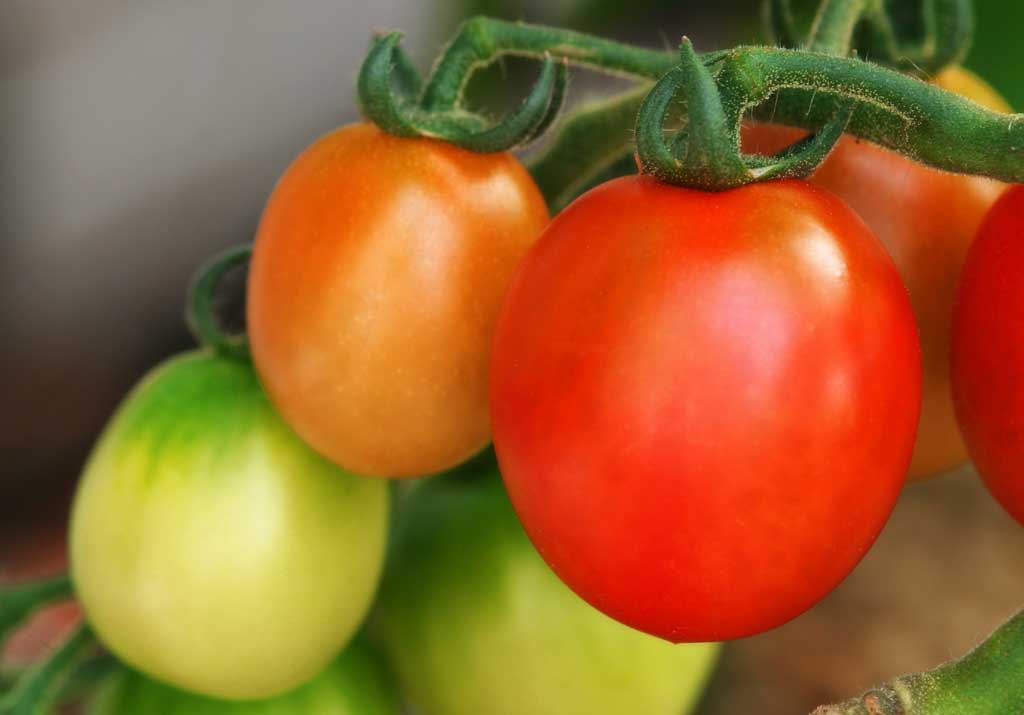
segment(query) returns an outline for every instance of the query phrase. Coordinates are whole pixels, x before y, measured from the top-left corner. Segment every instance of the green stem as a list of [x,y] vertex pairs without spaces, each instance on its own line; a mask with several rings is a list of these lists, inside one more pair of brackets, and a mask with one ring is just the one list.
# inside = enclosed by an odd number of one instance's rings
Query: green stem
[[812,715],[1010,715],[1024,712],[1024,610],[1009,620],[977,648],[966,656],[929,672],[902,676],[864,694],[841,703],[818,708]]
[[567,60],[570,64],[593,67],[607,73],[643,79],[657,79],[677,62],[674,53],[646,49],[563,29],[478,17],[465,22],[437,62],[424,90],[421,106],[430,111],[444,111],[453,109],[461,96],[465,84],[474,71],[504,55],[516,55],[539,58],[546,54]]
[[221,330],[214,309],[214,298],[221,279],[228,271],[248,261],[251,255],[251,247],[246,245],[228,249],[215,255],[200,267],[196,273],[189,291],[188,307],[186,312],[187,321],[198,341],[222,355],[245,360],[249,359],[248,343],[245,334],[229,335]]
[[812,25],[806,47],[812,51],[847,56],[849,53],[855,29],[871,0],[822,0],[819,10]]
[[[731,52],[719,77],[719,85],[725,93],[737,93],[748,108],[758,106],[760,119],[814,130],[826,125],[844,101],[854,100],[857,104],[846,132],[901,153],[923,164],[951,172],[989,176],[1007,182],[1024,183],[1024,115],[995,113],[969,100],[887,68],[853,59],[776,48],[742,47]],[[774,102],[765,102],[778,91],[785,90]]]
[[34,582],[4,585],[0,587],[0,646],[4,642],[11,632],[35,610],[49,603],[72,598],[72,586],[66,573],[52,578]]
[[[1010,182],[1024,182],[1024,116],[995,113],[934,86],[877,65],[822,53],[763,47],[742,47],[701,57],[703,64],[717,71],[716,82],[723,95],[723,105],[731,112],[756,109],[760,118],[814,130],[830,126],[850,100],[856,105],[846,131],[939,169],[961,173],[984,175]],[[468,21],[442,56],[424,90],[422,105],[437,108],[455,106],[468,73],[502,55],[513,54],[540,58],[546,53],[555,58],[640,78],[659,78],[677,63],[672,54],[637,48],[566,30],[480,18]],[[849,0],[825,5],[818,26],[818,43],[823,46],[844,35],[856,6],[875,0]],[[538,176],[565,176],[572,168],[556,169],[553,154],[534,164]],[[932,0],[959,18],[959,0]],[[551,148],[565,159],[572,141]],[[584,163],[589,166],[598,149],[588,149]],[[782,89],[777,102],[767,100]],[[588,122],[601,124],[594,116]],[[608,107],[615,114],[620,107]]]
[[47,715],[63,684],[64,677],[72,668],[78,657],[96,642],[88,626],[83,624],[46,659],[29,669],[19,680],[13,689],[0,699],[0,715]]

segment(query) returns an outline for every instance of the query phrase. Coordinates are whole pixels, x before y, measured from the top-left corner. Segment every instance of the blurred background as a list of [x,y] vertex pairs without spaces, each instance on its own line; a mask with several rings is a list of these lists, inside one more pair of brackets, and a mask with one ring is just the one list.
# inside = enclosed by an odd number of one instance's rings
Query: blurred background
[[[58,569],[63,564],[63,531],[70,493],[89,448],[120,398],[150,366],[192,344],[181,319],[185,286],[192,269],[218,248],[250,240],[275,179],[300,150],[325,131],[357,118],[353,84],[372,29],[404,29],[409,53],[424,70],[461,19],[476,14],[563,25],[657,47],[671,47],[684,32],[703,50],[759,40],[760,0],[306,0],[184,0],[6,0],[0,10],[0,515],[0,581]],[[729,646],[701,713],[802,713],[818,703],[847,696],[903,671],[923,668],[962,652],[1024,602],[1024,571],[1018,567],[1024,535],[993,503],[968,468],[908,490],[877,548],[841,588],[813,611],[780,630]],[[977,0],[978,34],[968,63],[1019,108],[1024,106],[1024,51],[1019,42],[1024,6],[1019,0]],[[519,101],[522,72],[497,68],[478,84],[477,99],[498,104]],[[580,79],[572,84],[576,99],[600,92],[602,84]]]

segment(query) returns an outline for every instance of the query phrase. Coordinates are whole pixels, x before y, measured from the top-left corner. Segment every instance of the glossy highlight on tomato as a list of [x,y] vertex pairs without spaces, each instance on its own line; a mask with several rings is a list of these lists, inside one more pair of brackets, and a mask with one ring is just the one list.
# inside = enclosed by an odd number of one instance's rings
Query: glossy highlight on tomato
[[1010,189],[996,204],[983,223],[966,259],[954,314],[951,365],[957,415],[973,461],[985,484],[1000,503],[1018,521],[1024,525],[1024,363],[1024,195],[1024,185]]
[[285,171],[267,204],[255,242],[249,278],[247,314],[253,357],[261,380],[286,421],[315,449],[346,469],[362,475],[392,477],[419,476],[452,467],[481,449],[489,440],[487,373],[494,323],[513,270],[549,219],[545,203],[528,173],[511,154],[474,154],[437,140],[397,138],[365,123],[336,129],[313,144]]
[[515,515],[492,457],[491,461],[460,468],[459,473],[433,478],[416,487],[398,509],[397,527],[373,625],[415,713],[422,715],[678,715],[691,712],[718,658],[718,643],[673,645],[620,624],[587,604],[562,583],[536,552]]
[[920,405],[920,352],[909,299],[889,256],[860,219],[835,196],[801,181],[771,182],[717,194],[665,186],[645,176],[613,180],[587,193],[556,217],[518,269],[498,322],[491,374],[492,425],[501,471],[517,513],[542,556],[572,589],[608,615],[641,630],[677,642],[733,639],[770,629],[804,612],[837,585],[865,554],[891,513],[910,461]]
[[[920,334],[923,364],[922,409],[914,455],[908,475],[913,480],[941,474],[966,460],[966,448],[958,428],[952,401],[949,366],[950,325],[956,288],[967,250],[985,214],[1007,186],[992,179],[948,173],[916,163],[896,153],[847,135],[809,181],[836,194],[862,217],[890,253],[909,292]],[[936,75],[935,84],[968,97],[995,111],[1010,112],[1009,106],[987,84],[963,68],[953,66]],[[806,133],[792,128],[753,124],[744,129],[745,149],[762,153],[773,153],[800,139]]]
[[330,463],[301,442],[273,410],[249,363],[199,351],[172,359],[155,369],[122,403],[90,457],[77,490],[70,523],[70,557],[72,581],[91,627],[118,658],[151,676],[194,692],[225,699],[264,698],[289,690],[322,671],[352,637],[370,606],[383,562],[389,509],[387,483],[355,477]]

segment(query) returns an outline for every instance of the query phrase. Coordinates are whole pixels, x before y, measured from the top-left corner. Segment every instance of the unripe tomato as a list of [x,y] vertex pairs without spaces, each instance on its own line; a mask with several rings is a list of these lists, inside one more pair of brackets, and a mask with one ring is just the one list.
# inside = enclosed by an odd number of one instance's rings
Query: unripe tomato
[[269,200],[257,234],[250,271],[247,316],[254,360],[265,387],[285,419],[312,447],[354,473],[376,476],[416,476],[448,469],[481,449],[488,442],[487,370],[494,323],[513,270],[549,219],[544,201],[528,173],[511,154],[474,154],[437,140],[396,138],[367,123],[340,128],[315,142],[287,169]]
[[613,180],[585,194],[556,217],[523,262],[512,283],[497,327],[491,378],[493,439],[509,494],[528,534],[553,569],[583,598],[619,621],[672,641],[724,640],[753,634],[784,623],[816,603],[848,574],[874,541],[895,504],[910,460],[920,404],[920,353],[909,299],[888,254],[854,212],[831,194],[801,181],[770,182],[715,194],[670,187],[645,176]]
[[86,709],[86,715],[397,715],[401,712],[399,698],[379,657],[360,638],[348,645],[344,652],[317,676],[295,689],[271,699],[243,701],[218,700],[180,690],[151,679],[136,671],[124,669],[109,679],[96,694]]
[[690,712],[717,657],[717,644],[673,645],[631,629],[598,612],[570,591],[551,571],[531,545],[513,511],[495,466],[484,466],[471,473],[437,478],[417,487],[400,510],[394,544],[373,625],[386,648],[414,712],[425,715],[681,715]]
[[[889,251],[909,291],[921,339],[923,366],[922,408],[915,450],[908,477],[915,480],[944,472],[964,461],[967,454],[956,423],[949,382],[950,323],[957,281],[968,248],[985,213],[1006,187],[991,179],[947,173],[924,166],[888,150],[847,135],[810,181],[834,192],[863,217]],[[993,89],[965,69],[954,67],[941,72],[934,80],[938,85],[972,99],[996,111],[1011,111]],[[749,151],[774,152],[802,138],[804,131],[758,124],[744,129],[744,142]]]
[[1015,186],[1000,198],[982,224],[965,262],[953,321],[952,366],[953,388],[957,413],[971,456],[980,475],[991,492],[1011,515],[1024,525],[1024,319],[1024,186]]
[[186,689],[221,698],[259,698],[281,693],[312,677],[335,656],[356,631],[370,604],[382,565],[388,517],[387,484],[349,475],[304,445],[274,412],[249,364],[198,351],[173,359],[150,374],[121,405],[89,459],[75,498],[70,528],[70,558],[73,583],[90,623],[106,646],[129,664],[150,675]]

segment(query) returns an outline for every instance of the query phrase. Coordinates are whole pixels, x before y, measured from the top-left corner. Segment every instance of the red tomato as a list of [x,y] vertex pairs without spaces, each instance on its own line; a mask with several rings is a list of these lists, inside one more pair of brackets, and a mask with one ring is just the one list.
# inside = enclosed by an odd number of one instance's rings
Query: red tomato
[[517,513],[538,550],[566,583],[598,609],[635,628],[678,642],[733,639],[775,627],[807,609],[837,585],[864,555],[892,511],[910,459],[920,404],[920,353],[909,300],[889,256],[859,218],[836,197],[801,181],[774,182],[716,194],[673,188],[642,176],[613,180],[584,195],[557,217],[524,260],[510,288],[497,328],[491,375],[492,427],[502,472]]
[[979,473],[990,490],[1009,513],[1024,525],[1024,319],[1024,200],[1024,186],[1014,186],[998,201],[984,221],[968,254],[962,276],[953,322],[952,357],[953,392],[958,418],[972,458]]
[[351,472],[372,476],[417,476],[449,468],[480,450],[489,441],[487,374],[494,324],[514,268],[549,220],[545,203],[531,177],[510,153],[478,155],[436,140],[396,138],[367,123],[339,128],[312,144],[286,171],[268,201],[255,242],[248,287],[248,327],[255,367],[272,400],[290,426],[319,452]]
[[[966,450],[957,426],[949,383],[950,324],[956,286],[966,252],[985,214],[1007,186],[991,179],[947,173],[924,166],[893,152],[848,136],[844,138],[810,181],[837,194],[859,214],[888,249],[908,289],[920,333],[923,363],[923,400],[917,440],[909,474],[910,479],[924,478],[949,470],[966,460]],[[959,93],[998,111],[1009,111],[1009,107],[987,84],[960,67],[946,69],[935,80],[939,86]],[[766,153],[777,151],[803,137],[804,131],[782,127],[760,125],[744,128],[744,142],[748,149]]]

